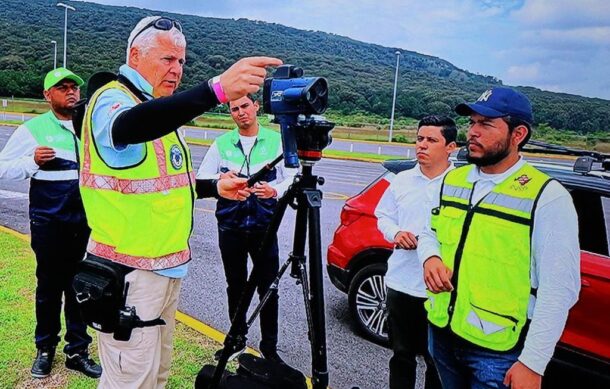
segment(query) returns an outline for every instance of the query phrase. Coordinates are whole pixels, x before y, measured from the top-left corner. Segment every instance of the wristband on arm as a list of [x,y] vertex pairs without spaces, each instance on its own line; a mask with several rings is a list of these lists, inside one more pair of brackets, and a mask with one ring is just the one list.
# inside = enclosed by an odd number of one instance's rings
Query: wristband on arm
[[216,76],[210,80],[210,85],[216,96],[216,97],[221,104],[224,104],[229,102],[229,100],[226,95],[224,91],[220,82],[220,76]]

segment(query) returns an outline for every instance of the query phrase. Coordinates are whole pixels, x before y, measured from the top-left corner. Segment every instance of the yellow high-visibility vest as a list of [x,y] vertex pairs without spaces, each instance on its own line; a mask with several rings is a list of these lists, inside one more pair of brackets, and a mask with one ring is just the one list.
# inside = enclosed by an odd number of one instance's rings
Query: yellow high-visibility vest
[[435,294],[428,291],[429,299],[425,302],[429,321],[434,325],[441,328],[449,325],[453,333],[479,346],[498,351],[505,351],[514,347],[527,320],[527,312],[531,291],[530,273],[531,249],[531,236],[537,199],[550,180],[548,176],[526,163],[523,167],[499,184],[476,204],[470,204],[474,185],[467,181],[468,174],[476,166],[470,165],[453,170],[447,174],[442,185],[440,207],[433,210],[431,226],[436,232],[441,248],[441,257],[444,264],[454,271],[453,280],[454,291]]
[[191,256],[188,241],[192,230],[195,193],[195,180],[190,153],[185,141],[176,131],[153,141],[145,143],[146,153],[144,159],[136,165],[123,168],[111,168],[100,155],[92,135],[92,111],[99,96],[108,89],[119,89],[129,95],[137,103],[142,102],[118,81],[112,81],[95,92],[87,109],[83,123],[80,169],[80,189],[89,225],[92,231],[87,251],[93,254],[135,268],[149,270],[159,270],[178,266],[190,260]]

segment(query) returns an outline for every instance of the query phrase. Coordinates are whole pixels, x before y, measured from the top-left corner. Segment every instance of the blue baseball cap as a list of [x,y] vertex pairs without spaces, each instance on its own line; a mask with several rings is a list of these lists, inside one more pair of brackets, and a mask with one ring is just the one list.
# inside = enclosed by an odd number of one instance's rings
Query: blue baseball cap
[[459,116],[468,116],[474,113],[490,118],[496,118],[509,116],[520,119],[530,124],[533,124],[533,116],[531,104],[528,98],[523,94],[513,89],[501,87],[495,87],[486,91],[473,103],[463,103],[456,106],[455,111]]

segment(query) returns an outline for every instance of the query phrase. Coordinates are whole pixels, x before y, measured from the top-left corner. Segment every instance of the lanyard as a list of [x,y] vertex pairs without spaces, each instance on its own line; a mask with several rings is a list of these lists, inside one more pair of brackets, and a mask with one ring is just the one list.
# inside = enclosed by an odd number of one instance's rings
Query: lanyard
[[238,140],[237,146],[244,156],[244,161],[241,166],[239,172],[240,176],[242,173],[245,164],[246,168],[247,177],[250,177],[250,165],[251,155],[254,149],[258,143],[258,138],[256,138],[247,156],[245,153],[243,147],[241,143],[241,140]]

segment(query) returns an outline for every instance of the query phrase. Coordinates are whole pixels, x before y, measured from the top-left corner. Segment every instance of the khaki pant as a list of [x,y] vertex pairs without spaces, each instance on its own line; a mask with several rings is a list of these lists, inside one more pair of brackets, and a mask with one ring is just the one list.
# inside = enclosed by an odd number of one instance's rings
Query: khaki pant
[[147,388],[164,388],[168,378],[171,361],[173,335],[175,327],[175,313],[177,309],[181,280],[158,275],[151,271],[139,270],[134,270],[126,276],[125,281],[130,283],[127,298],[127,305],[136,307],[137,314],[143,320],[151,320],[161,316],[167,324],[165,325],[134,329],[129,341],[118,341],[113,339],[113,334],[98,333],[98,349],[103,371],[98,388],[108,389]]

